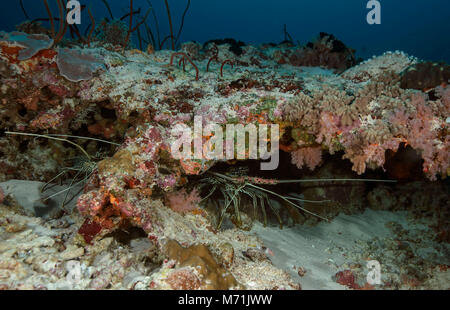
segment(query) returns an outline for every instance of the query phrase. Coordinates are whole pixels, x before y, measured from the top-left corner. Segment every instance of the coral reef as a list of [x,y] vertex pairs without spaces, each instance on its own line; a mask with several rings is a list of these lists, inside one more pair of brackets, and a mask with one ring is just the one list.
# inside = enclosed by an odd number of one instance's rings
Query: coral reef
[[409,67],[402,75],[401,82],[400,86],[404,89],[415,89],[419,90],[428,91],[433,89],[438,86],[443,85],[448,85],[450,78],[450,66],[444,63],[420,62]]
[[184,213],[191,212],[199,208],[198,204],[201,202],[201,198],[198,193],[196,189],[192,190],[191,193],[187,194],[185,189],[174,192],[168,193],[166,197],[168,206],[173,210],[180,213]]
[[16,32],[6,33],[2,31],[0,34],[0,41],[3,42],[2,50],[7,49],[18,49],[18,55],[17,59],[21,61],[29,59],[37,54],[41,50],[49,49],[53,44],[53,40],[47,36],[43,34],[28,34],[21,32]]
[[[355,171],[362,173],[368,168],[384,166],[386,150],[396,151],[401,144],[409,144],[419,152],[424,161],[423,171],[432,179],[436,174],[447,175],[448,147],[445,121],[448,109],[446,95],[448,87],[443,87],[432,100],[417,92],[400,89],[398,75],[416,61],[401,53],[388,53],[349,69],[340,76],[327,73],[312,79],[308,72],[290,75],[286,73],[271,77],[258,69],[273,63],[270,51],[243,45],[241,56],[223,52],[222,46],[229,47],[229,42],[218,44],[214,58],[224,63],[228,59],[237,65],[237,71],[225,73],[221,80],[211,80],[211,73],[205,73],[203,77],[197,73],[208,64],[215,65],[207,51],[189,48],[191,59],[197,62],[196,78],[200,84],[208,81],[209,86],[201,90],[194,85],[190,88],[182,85],[193,70],[183,72],[176,68],[168,68],[163,64],[173,60],[174,54],[170,55],[163,51],[150,55],[128,51],[121,53],[99,49],[83,50],[72,49],[44,50],[28,61],[20,61],[17,56],[18,51],[3,50],[2,57],[5,64],[5,84],[2,95],[9,120],[2,125],[5,129],[15,123],[16,130],[39,130],[52,128],[60,133],[83,126],[86,121],[90,133],[108,138],[121,135],[137,119],[137,124],[128,130],[130,136],[123,146],[138,156],[133,161],[140,165],[139,155],[133,149],[152,149],[141,142],[144,133],[160,135],[167,139],[170,126],[180,122],[186,123],[192,120],[192,113],[203,116],[205,120],[223,123],[238,120],[242,122],[287,122],[291,129],[287,134],[295,141],[284,149],[293,151],[293,162],[300,167],[305,163],[312,169],[320,163],[320,154],[325,151],[332,153],[344,150],[344,157],[353,162]],[[155,182],[166,190],[175,185],[183,172],[198,173],[197,161],[183,161],[178,168],[176,163],[169,164],[175,171]],[[89,122],[76,116],[81,112],[94,114],[100,107],[114,111],[113,119],[97,117]],[[29,83],[20,95],[15,87],[14,73],[23,75]],[[152,151],[142,162],[147,166],[159,166],[153,162],[159,155]],[[8,98],[19,98],[23,105],[15,108]],[[135,175],[134,178],[147,185],[153,183]],[[101,67],[105,70],[94,77],[92,72]],[[78,61],[69,64],[62,61],[69,57]],[[67,83],[61,76],[74,81],[87,80],[82,82]],[[331,41],[330,36],[321,36],[332,47]],[[247,72],[240,71],[240,66],[247,66]],[[52,98],[44,103],[43,96]],[[418,140],[417,133],[426,138]],[[145,170],[135,167],[138,173]],[[243,98],[236,98],[241,94],[246,94]],[[189,44],[183,44],[185,51]],[[250,59],[260,59],[256,63]],[[154,126],[145,125],[153,122]]]
[[309,42],[303,47],[294,47],[290,44],[282,44],[277,48],[273,54],[273,58],[280,64],[289,64],[295,66],[322,67],[336,70],[337,72],[341,72],[355,65],[357,61],[354,55],[355,51],[345,46],[343,42],[335,38],[333,35],[322,32],[314,42]]
[[429,248],[431,243],[436,248],[445,253],[445,244],[436,244],[432,240],[433,238],[429,231],[417,228],[411,231],[411,227],[406,227],[405,222],[403,225],[396,222],[390,222],[385,225],[392,232],[392,236],[381,238],[375,238],[366,243],[364,242],[359,242],[355,245],[355,249],[350,254],[351,262],[338,266],[339,272],[334,276],[334,280],[338,283],[349,288],[359,290],[372,289],[376,288],[366,282],[366,273],[363,265],[355,262],[363,261],[362,257],[369,257],[375,260],[390,263],[384,263],[381,268],[383,276],[383,280],[380,288],[387,290],[398,289],[432,289],[436,287],[446,286],[448,281],[447,264],[436,264],[438,251],[431,253],[423,254],[425,248]]
[[105,67],[103,63],[96,55],[85,51],[87,50],[78,51],[73,49],[62,49],[58,49],[57,64],[60,71],[60,74],[70,81],[73,82],[79,82],[85,80],[89,80],[93,78],[93,74],[98,70]]
[[169,259],[174,261],[176,264],[176,268],[190,267],[194,269],[189,273],[185,271],[190,269],[175,270],[169,275],[167,281],[172,288],[182,288],[179,283],[186,278],[190,280],[189,282],[183,282],[196,289],[214,289],[216,290],[235,289],[239,288],[239,285],[234,277],[224,269],[220,267],[207,247],[203,245],[197,245],[186,248],[181,247],[176,241],[170,240],[165,244],[165,251]]
[[[229,77],[222,77],[231,80],[221,93],[227,96],[226,101],[230,103],[239,92],[263,93],[259,100],[255,100],[249,105],[242,105],[236,110],[228,108],[218,113],[207,111],[212,107],[201,103],[216,93],[211,87],[207,93],[187,95],[193,89],[169,93],[164,89],[169,86],[180,89],[180,81],[170,80],[179,74],[180,79],[189,72],[178,74],[176,68],[168,70],[150,59],[168,58],[167,53],[163,51],[156,55],[135,54],[131,51],[123,55],[103,50],[89,52],[64,49],[45,50],[27,62],[18,60],[16,52],[4,50],[2,54],[9,68],[21,73],[26,72],[30,77],[39,76],[41,83],[27,88],[28,94],[18,96],[7,85],[2,92],[9,97],[21,97],[26,109],[38,114],[30,122],[31,127],[39,129],[65,127],[76,116],[76,111],[95,109],[100,102],[107,102],[108,108],[114,110],[117,118],[124,120],[134,113],[143,113],[143,120],[149,122],[156,107],[149,104],[148,97],[157,100],[155,120],[164,126],[165,119],[171,123],[190,121],[189,111],[218,121],[223,114],[220,123],[236,118],[246,121],[256,117],[245,115],[261,113],[260,117],[266,120],[292,122],[291,134],[296,141],[291,147],[298,156],[306,150],[316,149],[314,158],[308,160],[311,169],[320,162],[318,148],[319,144],[331,153],[344,150],[344,157],[353,161],[355,171],[362,173],[369,167],[383,166],[385,149],[396,151],[401,143],[409,144],[421,154],[424,161],[424,171],[432,178],[438,173],[445,175],[448,164],[444,116],[448,107],[445,102],[445,87],[431,100],[410,90],[402,90],[398,85],[398,79],[394,74],[399,74],[414,61],[400,53],[387,54],[371,60],[347,71],[341,76],[325,75],[319,80],[308,80],[307,76],[291,77],[284,75],[274,79],[265,78],[263,73],[254,72],[251,79],[241,76],[240,72],[228,73]],[[241,57],[234,55],[224,55],[219,51],[216,56],[218,60],[230,56],[232,61],[242,66],[246,64],[256,69],[271,61],[263,53],[244,45]],[[40,103],[42,92],[46,87],[68,105],[57,105],[51,109]],[[111,123],[99,120],[89,126],[89,132],[110,138]],[[276,97],[277,106],[272,104],[267,110],[257,111],[264,97]],[[153,77],[151,71],[144,72],[142,63],[146,63],[158,70],[159,78]],[[67,84],[59,78],[59,74],[74,81],[91,80],[87,83]],[[209,60],[208,56],[196,53],[190,56],[201,62]],[[101,66],[107,71],[94,79],[92,73]],[[429,142],[415,140],[414,135],[419,131]],[[249,57],[261,59],[255,66],[244,60]],[[32,67],[34,58],[40,59],[41,65]],[[59,72],[43,69],[52,68],[56,62]],[[181,105],[178,114],[173,114],[177,109],[172,102]],[[389,61],[398,65],[384,69]],[[68,58],[78,60],[72,63],[64,62]],[[299,93],[296,85],[302,85],[303,91]],[[420,120],[413,119],[420,110]],[[195,67],[197,79],[201,82],[198,73],[199,69]],[[323,35],[322,39],[331,42],[328,36]],[[302,159],[298,158],[298,166],[302,165]],[[99,61],[99,57],[104,58],[104,65]],[[161,82],[169,78],[169,83]]]
[[332,35],[325,33],[320,33],[319,37],[315,42],[306,44],[306,47],[296,51],[290,56],[289,63],[295,66],[322,66],[331,69],[335,69],[339,71],[343,71],[355,65],[356,61],[353,50],[345,46],[345,45],[342,41],[338,40]]
[[[159,219],[161,225],[151,238],[129,226],[125,231],[107,235],[95,242],[88,242],[82,237],[91,236],[96,231],[96,227],[88,227],[93,222],[85,222],[80,230],[78,227],[83,220],[79,215],[65,215],[56,219],[46,220],[26,214],[21,206],[16,205],[11,197],[6,197],[0,207],[0,288],[5,289],[197,289],[218,289],[246,287],[256,289],[294,289],[298,287],[287,274],[276,268],[268,260],[258,263],[239,253],[262,248],[261,242],[253,235],[236,230],[229,231],[223,235],[208,230],[208,221],[201,215],[190,214],[183,216],[167,208],[159,202],[145,202]],[[260,278],[260,272],[267,274],[267,279]]]
[[229,38],[225,39],[220,39],[210,40],[204,43],[203,48],[204,48],[211,44],[212,42],[215,46],[226,45],[227,45],[229,51],[234,53],[236,56],[240,56],[243,52],[243,51],[242,47],[246,45],[244,42],[235,40],[236,39]]
[[96,27],[94,31],[94,40],[99,41],[103,44],[109,44],[113,46],[121,46],[130,47],[125,45],[126,44],[130,45],[130,41],[126,43],[128,32],[128,27],[125,22],[119,19],[114,20],[110,21],[103,19]]
[[321,159],[321,155],[322,151],[320,146],[315,146],[317,147],[310,147],[300,148],[297,150],[292,152],[292,163],[295,164],[300,170],[305,164],[310,170],[314,170],[316,166],[320,165]]
[[[284,120],[293,122],[296,127],[291,134],[299,146],[308,146],[308,141],[315,141],[328,149],[331,154],[340,151],[344,151],[343,158],[348,158],[353,164],[353,169],[361,175],[369,167],[384,167],[386,150],[396,152],[401,144],[407,144],[419,152],[423,160],[423,171],[431,179],[435,179],[437,174],[446,176],[449,163],[448,152],[448,132],[446,120],[449,108],[445,95],[438,95],[433,101],[425,94],[401,89],[395,72],[387,72],[383,75],[379,75],[363,86],[359,86],[350,93],[335,87],[325,85],[320,89],[312,89],[309,95],[303,93],[279,107]],[[301,150],[294,153],[293,162],[303,164],[304,156],[300,157],[306,150]],[[366,71],[367,64],[361,64],[362,70]],[[346,78],[353,79],[350,75],[343,73]],[[316,156],[316,162],[320,156],[320,151]],[[448,85],[442,90],[447,91]]]
[[[299,169],[315,170],[326,165],[330,154],[350,165],[358,175],[384,169],[393,176],[419,174],[433,181],[450,175],[450,141],[448,116],[450,111],[450,88],[439,75],[439,82],[429,84],[421,74],[415,75],[406,70],[419,61],[400,52],[387,53],[357,65],[352,50],[330,35],[322,34],[317,42],[300,49],[287,44],[255,47],[230,40],[210,42],[204,46],[191,42],[182,44],[179,51],[143,51],[111,48],[94,41],[89,49],[52,47],[52,40],[42,35],[16,33],[0,34],[0,130],[89,137],[97,140],[77,138],[81,147],[97,161],[77,204],[80,217],[71,232],[79,242],[61,252],[62,259],[82,257],[117,231],[138,228],[149,238],[160,253],[169,239],[173,248],[165,253],[170,257],[154,275],[130,284],[154,288],[232,288],[240,284],[248,288],[281,288],[299,288],[265,259],[257,259],[259,249],[249,250],[251,242],[259,243],[239,231],[229,229],[218,234],[205,211],[197,206],[201,198],[196,191],[186,192],[185,187],[193,176],[200,176],[219,163],[215,160],[171,157],[171,145],[175,138],[172,131],[178,124],[193,128],[194,117],[201,117],[203,126],[215,121],[221,128],[228,124],[279,124],[281,132],[280,149],[289,154],[291,162]],[[0,135],[0,180],[13,178],[49,180],[57,173],[59,167],[66,167],[66,159],[78,156],[77,148],[62,141],[39,140],[33,137]],[[87,285],[92,288],[104,288],[125,278],[126,267],[115,265],[97,271],[98,277]],[[394,159],[407,148],[415,152],[410,165],[403,165]],[[7,266],[19,275],[26,266],[9,258]],[[420,80],[426,88],[402,87],[404,80]],[[357,195],[359,190],[349,192],[323,189],[330,196]],[[54,239],[36,238],[46,250],[56,247]],[[195,264],[185,259],[183,252],[197,252]],[[101,143],[100,137],[119,145],[108,148]],[[270,271],[266,279],[258,279],[257,272]],[[316,192],[305,190],[304,196],[317,196]],[[212,136],[201,135],[201,141],[206,143]],[[231,70],[222,70],[226,63],[234,65]],[[229,272],[230,277],[217,277],[222,272]],[[54,262],[56,270],[62,269],[60,262]],[[174,61],[176,56],[182,56],[177,65]],[[176,41],[173,33],[168,39]],[[29,240],[23,235],[25,246]],[[214,284],[205,284],[209,278]]]
[[51,31],[42,26],[42,23],[38,22],[25,21],[20,24],[16,26],[17,31],[29,34],[44,34],[50,37],[51,35]]

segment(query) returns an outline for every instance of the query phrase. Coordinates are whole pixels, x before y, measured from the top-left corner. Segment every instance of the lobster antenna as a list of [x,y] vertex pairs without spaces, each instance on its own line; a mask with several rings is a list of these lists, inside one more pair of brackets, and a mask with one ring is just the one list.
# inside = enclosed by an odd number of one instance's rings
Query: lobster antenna
[[82,153],[89,159],[87,160],[91,160],[91,158],[87,152],[78,144],[67,139],[55,137],[47,135],[36,134],[19,132],[10,132],[8,131],[4,134],[14,135],[29,136],[43,138],[59,141],[66,142],[75,146],[82,151]]

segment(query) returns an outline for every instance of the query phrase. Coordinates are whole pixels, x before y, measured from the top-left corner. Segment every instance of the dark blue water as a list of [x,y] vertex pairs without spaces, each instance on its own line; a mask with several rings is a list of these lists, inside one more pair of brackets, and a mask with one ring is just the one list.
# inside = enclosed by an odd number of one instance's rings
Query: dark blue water
[[[279,42],[284,39],[283,27],[285,23],[288,31],[294,40],[304,44],[316,37],[320,31],[331,33],[348,45],[356,49],[358,56],[365,58],[383,53],[388,50],[401,50],[423,59],[436,61],[443,60],[450,62],[450,0],[381,0],[381,25],[367,25],[366,16],[369,11],[366,7],[368,0],[273,0],[192,0],[190,8],[186,16],[181,42],[192,40],[203,42],[211,39],[230,37],[249,43]],[[3,8],[0,12],[0,30],[10,31],[25,18],[19,4],[19,0],[3,2]],[[163,0],[151,0],[158,21],[162,38],[169,34],[166,9]],[[43,2],[39,0],[22,0],[30,19],[47,16]],[[169,0],[175,32],[178,32],[181,16],[186,6],[187,0]],[[105,6],[101,0],[80,0],[81,4],[89,4],[97,21],[109,15]],[[115,18],[120,17],[129,11],[129,0],[108,0]],[[143,14],[149,6],[147,0],[134,0],[134,7],[142,9]],[[83,11],[82,28],[90,24],[87,13]],[[58,17],[56,1],[48,0],[56,16]],[[150,13],[149,22],[154,29],[154,19]],[[138,41],[134,36],[134,42]]]

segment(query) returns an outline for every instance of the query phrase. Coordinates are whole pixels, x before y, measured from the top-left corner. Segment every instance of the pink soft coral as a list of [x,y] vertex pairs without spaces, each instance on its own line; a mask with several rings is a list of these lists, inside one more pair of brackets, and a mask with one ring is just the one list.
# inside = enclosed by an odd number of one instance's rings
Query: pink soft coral
[[305,165],[311,170],[315,170],[313,169],[320,164],[322,157],[321,158],[322,154],[321,148],[322,147],[319,146],[315,147],[308,147],[300,148],[297,150],[291,153],[291,160],[293,164],[294,164],[300,169]]
[[167,202],[171,209],[179,213],[187,213],[197,209],[201,199],[196,189],[192,190],[188,195],[184,189],[178,191],[170,193],[166,195]]
[[335,136],[340,132],[340,118],[335,115],[329,112],[322,112],[320,116],[320,132],[318,133],[316,141],[319,143],[323,143],[329,147],[330,154],[334,154],[335,150],[334,150],[332,141]]
[[416,108],[416,113],[413,118],[410,119],[408,126],[407,142],[415,149],[421,151],[421,155],[424,161],[423,170],[431,180],[436,180],[436,174],[441,173],[444,177],[447,173],[447,169],[450,165],[449,152],[448,137],[446,137],[444,142],[437,138],[441,129],[446,127],[443,121],[433,115],[433,111],[429,106],[424,94],[417,94],[412,97],[412,103]]
[[401,143],[401,139],[397,138],[393,138],[381,144],[369,144],[363,148],[363,153],[356,155],[351,153],[351,149],[346,150],[346,152],[342,158],[348,158],[353,164],[352,170],[356,172],[360,175],[364,173],[367,166],[374,168],[377,167],[382,167],[385,163],[385,158],[386,150],[391,150],[395,152],[397,151]]
[[444,105],[444,109],[449,112],[450,108],[450,85],[445,86],[447,87],[440,86],[436,88],[436,92],[437,94],[441,99],[441,100]]

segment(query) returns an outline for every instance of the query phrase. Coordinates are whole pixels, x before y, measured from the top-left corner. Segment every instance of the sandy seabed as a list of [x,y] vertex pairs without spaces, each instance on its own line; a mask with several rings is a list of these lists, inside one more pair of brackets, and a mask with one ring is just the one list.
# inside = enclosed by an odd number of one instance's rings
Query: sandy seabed
[[[375,211],[367,208],[364,213],[351,215],[340,214],[330,222],[322,222],[314,226],[298,225],[281,229],[275,226],[265,227],[257,222],[249,233],[231,229],[216,235],[205,232],[198,228],[196,237],[213,246],[228,241],[233,245],[233,267],[229,269],[241,285],[248,289],[324,289],[331,290],[354,289],[450,289],[449,244],[434,241],[435,233],[430,229],[426,220],[415,220],[406,212]],[[168,280],[174,266],[166,261],[149,263],[150,258],[162,255],[147,238],[138,235],[125,244],[118,236],[106,237],[92,245],[81,244],[77,235],[80,217],[75,210],[71,215],[57,216],[58,212],[39,203],[39,182],[19,181],[11,180],[0,185],[7,196],[0,208],[0,287],[8,289],[174,289]],[[381,274],[381,285],[367,284],[368,262],[372,260],[379,261]],[[195,217],[185,216],[182,225],[176,218],[170,222],[174,227],[196,222]],[[79,266],[82,276],[76,283],[70,280],[74,266]],[[167,231],[181,229],[167,226]],[[60,203],[56,197],[51,205]]]

